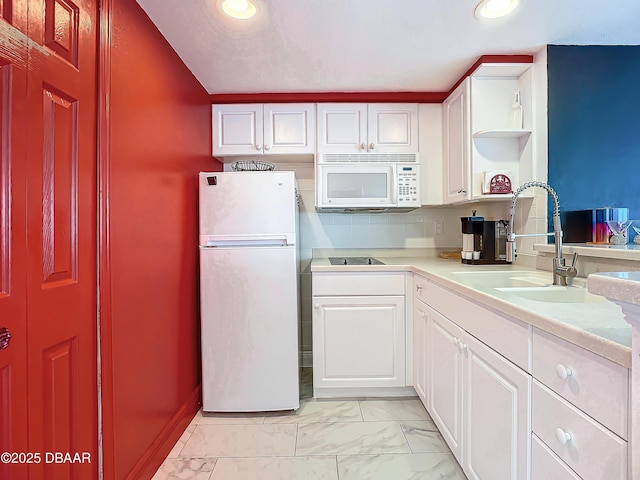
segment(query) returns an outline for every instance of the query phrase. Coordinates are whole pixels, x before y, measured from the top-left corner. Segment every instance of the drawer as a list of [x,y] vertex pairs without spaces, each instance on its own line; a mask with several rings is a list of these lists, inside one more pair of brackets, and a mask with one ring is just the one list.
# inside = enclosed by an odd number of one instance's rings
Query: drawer
[[531,480],[582,480],[556,455],[533,433],[531,445]]
[[414,275],[413,279],[414,291],[413,289],[414,299],[418,299],[424,302],[426,302],[427,295],[428,281],[426,278],[418,275]]
[[534,328],[533,341],[533,376],[538,380],[624,439],[628,439],[627,422],[629,391],[628,369],[624,367],[539,329]]
[[559,457],[584,480],[622,480],[627,478],[627,442],[616,435],[534,379],[532,394],[532,431]]
[[383,296],[400,295],[405,295],[405,278],[404,273],[392,273],[374,272],[370,273],[354,272],[346,272],[342,273],[312,273],[312,295],[317,296],[381,295]]
[[516,319],[505,317],[465,297],[435,283],[431,282],[428,287],[426,303],[443,315],[524,370],[530,373],[530,326]]

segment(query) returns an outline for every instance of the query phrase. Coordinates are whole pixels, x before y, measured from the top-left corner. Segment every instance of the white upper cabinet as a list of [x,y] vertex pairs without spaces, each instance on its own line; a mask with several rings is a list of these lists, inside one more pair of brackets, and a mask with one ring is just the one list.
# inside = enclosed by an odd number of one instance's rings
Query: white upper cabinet
[[315,150],[315,104],[234,104],[232,105],[213,105],[213,139],[212,152],[214,156],[294,154],[313,154]]
[[445,101],[443,105],[444,167],[445,184],[444,189],[444,199],[446,204],[469,200],[471,195],[469,181],[470,168],[469,163],[470,158],[469,147],[469,89],[470,81],[466,78]]
[[367,104],[356,104],[346,103],[344,104],[318,104],[317,109],[318,141],[318,153],[361,153],[366,152],[367,132]]
[[332,103],[330,104],[318,104],[317,109],[318,138],[317,153],[418,153],[418,104],[370,104]]
[[[444,204],[481,200],[510,199],[509,192],[516,189],[521,184],[535,179],[532,127],[534,123],[533,65],[516,63],[510,64],[481,64],[444,102],[443,115],[444,173]],[[494,176],[499,181],[492,184],[504,189],[507,193],[498,193],[491,190],[491,180]],[[502,183],[506,175],[509,181]]]

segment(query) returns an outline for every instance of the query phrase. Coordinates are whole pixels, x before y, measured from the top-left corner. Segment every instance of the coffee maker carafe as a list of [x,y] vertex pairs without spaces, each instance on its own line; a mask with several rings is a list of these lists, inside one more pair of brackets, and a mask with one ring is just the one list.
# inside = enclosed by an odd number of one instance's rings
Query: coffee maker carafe
[[476,216],[475,209],[470,217],[461,217],[461,229],[463,238],[462,259],[462,263],[478,265],[483,264],[507,264],[512,262],[506,262],[506,245],[509,220],[486,220],[482,217]]

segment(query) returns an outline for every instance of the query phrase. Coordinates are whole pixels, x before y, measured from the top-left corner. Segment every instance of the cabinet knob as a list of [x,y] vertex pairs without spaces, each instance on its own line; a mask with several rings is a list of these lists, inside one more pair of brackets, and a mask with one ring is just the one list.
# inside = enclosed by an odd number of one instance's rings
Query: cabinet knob
[[262,146],[260,145],[256,145],[255,147],[257,151],[261,151],[262,150]]
[[421,317],[426,318],[427,316],[426,312],[420,310],[419,312]]
[[360,151],[361,150],[365,150],[366,149],[366,145],[365,143],[361,143],[359,146]]
[[320,304],[319,303],[315,303],[314,306],[315,309],[319,309],[320,308]]
[[420,292],[422,290],[423,286],[421,285],[416,285],[416,291]]
[[460,194],[466,193],[466,189],[459,189],[457,193]]
[[561,364],[556,365],[556,373],[560,379],[565,380],[569,377],[573,375],[573,373],[572,369]]
[[269,145],[265,145],[264,148],[265,151],[269,151],[271,147]]
[[566,445],[571,442],[573,436],[569,433],[560,428],[556,428],[555,433],[557,439],[562,445]]
[[374,143],[370,143],[369,146],[369,150],[374,150]]
[[461,341],[459,340],[457,344],[458,349],[460,353],[462,353],[467,350],[468,346]]

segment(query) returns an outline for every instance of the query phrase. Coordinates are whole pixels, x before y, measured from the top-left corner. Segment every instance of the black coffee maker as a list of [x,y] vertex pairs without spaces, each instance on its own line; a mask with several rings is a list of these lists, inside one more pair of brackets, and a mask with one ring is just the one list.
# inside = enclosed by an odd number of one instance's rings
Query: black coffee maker
[[506,262],[506,245],[509,220],[486,220],[482,217],[476,216],[476,211],[473,209],[471,217],[461,217],[461,229],[463,238],[462,259],[462,263],[475,265],[486,264],[507,264],[512,262]]

